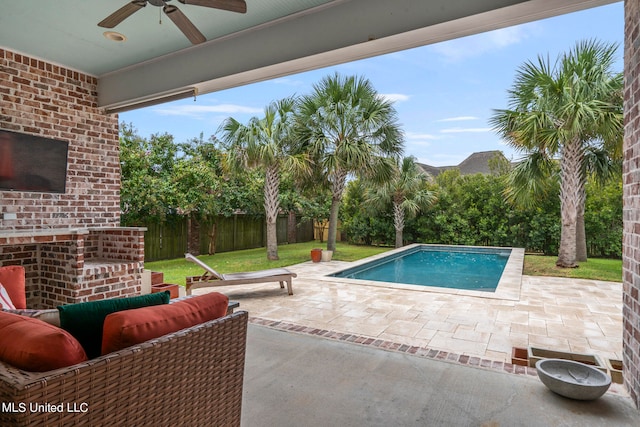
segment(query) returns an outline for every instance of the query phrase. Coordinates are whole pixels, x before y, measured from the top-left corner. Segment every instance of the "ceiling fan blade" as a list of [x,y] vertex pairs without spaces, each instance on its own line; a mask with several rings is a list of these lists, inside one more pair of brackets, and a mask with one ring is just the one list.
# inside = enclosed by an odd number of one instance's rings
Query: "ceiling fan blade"
[[201,6],[225,10],[235,12],[242,13],[246,13],[247,8],[245,0],[178,0],[179,2],[184,4],[191,5]]
[[193,44],[198,44],[207,40],[204,36],[194,25],[177,7],[170,5],[166,5],[163,9],[165,13]]
[[100,22],[98,26],[106,28],[113,28],[138,10],[146,5],[146,0],[134,0],[119,9]]

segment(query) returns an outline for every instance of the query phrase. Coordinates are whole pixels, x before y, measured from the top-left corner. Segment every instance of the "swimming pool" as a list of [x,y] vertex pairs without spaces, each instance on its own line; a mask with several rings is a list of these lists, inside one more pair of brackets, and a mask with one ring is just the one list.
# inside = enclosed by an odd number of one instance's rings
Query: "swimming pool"
[[519,296],[524,250],[519,248],[495,248],[460,246],[416,244],[370,258],[349,268],[330,274],[330,277],[346,279],[361,284],[380,284],[393,287],[456,290],[478,294],[485,293],[490,294],[505,290],[514,298]]

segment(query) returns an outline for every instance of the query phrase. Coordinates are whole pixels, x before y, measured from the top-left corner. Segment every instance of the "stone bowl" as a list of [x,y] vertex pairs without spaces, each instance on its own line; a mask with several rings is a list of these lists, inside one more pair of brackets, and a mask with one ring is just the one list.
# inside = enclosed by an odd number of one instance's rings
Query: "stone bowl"
[[591,366],[579,362],[562,359],[541,359],[536,364],[536,368],[538,376],[543,383],[551,390],[556,393],[565,397],[578,400],[593,400],[602,396],[609,389],[611,382],[611,377],[603,372]]

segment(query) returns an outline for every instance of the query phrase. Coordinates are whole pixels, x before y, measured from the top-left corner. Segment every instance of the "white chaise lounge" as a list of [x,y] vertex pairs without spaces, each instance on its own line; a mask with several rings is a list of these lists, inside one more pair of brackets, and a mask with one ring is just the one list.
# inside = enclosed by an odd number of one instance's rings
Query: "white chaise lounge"
[[191,295],[192,290],[197,288],[236,285],[256,283],[279,282],[282,289],[284,285],[286,283],[289,296],[293,294],[292,285],[292,278],[296,278],[296,274],[284,268],[279,268],[249,272],[245,272],[226,274],[222,274],[217,272],[192,254],[188,253],[184,257],[189,261],[193,262],[205,270],[205,273],[199,276],[191,276],[186,278],[186,291],[187,295]]

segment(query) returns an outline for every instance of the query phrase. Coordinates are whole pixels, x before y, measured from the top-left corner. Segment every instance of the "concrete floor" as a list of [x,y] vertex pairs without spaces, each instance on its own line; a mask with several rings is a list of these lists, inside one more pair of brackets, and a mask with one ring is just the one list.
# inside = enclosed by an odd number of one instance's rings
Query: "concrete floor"
[[249,328],[242,417],[242,425],[247,427],[326,426],[556,426],[640,426],[640,413],[629,399],[623,395],[608,392],[598,400],[587,402],[575,401],[556,395],[547,389],[535,376],[511,374],[409,355],[325,338],[276,330],[251,324]]

